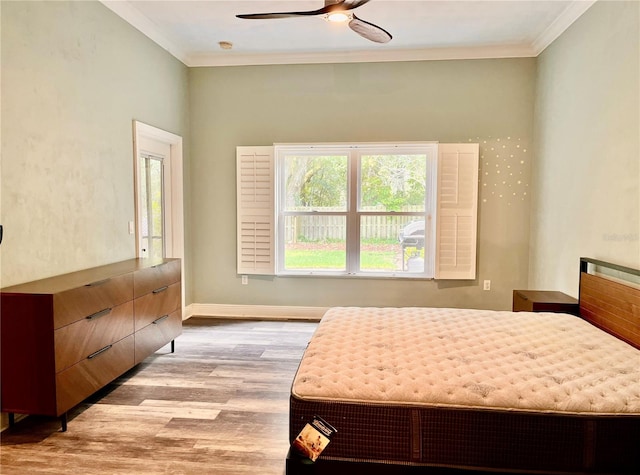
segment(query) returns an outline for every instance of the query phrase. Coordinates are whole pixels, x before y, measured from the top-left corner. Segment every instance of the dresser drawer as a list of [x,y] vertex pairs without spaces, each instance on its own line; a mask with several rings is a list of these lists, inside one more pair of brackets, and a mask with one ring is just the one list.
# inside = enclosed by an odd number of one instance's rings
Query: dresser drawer
[[133,333],[134,329],[133,300],[82,319],[74,323],[58,329],[54,332],[56,372],[59,372],[85,358],[92,353]]
[[135,365],[141,362],[147,357],[174,339],[182,333],[182,318],[180,309],[172,313],[158,319],[153,323],[148,325],[135,333]]
[[167,286],[180,281],[181,271],[181,264],[180,260],[172,260],[161,264],[136,271],[134,275],[134,298],[140,297],[162,287]]
[[85,399],[99,389],[134,366],[134,336],[131,335],[107,347],[103,351],[88,357],[56,375],[57,391],[57,410],[59,415],[65,412]]
[[159,288],[145,295],[134,300],[135,328],[136,331],[150,324],[158,318],[171,313],[180,308],[181,304],[181,287],[180,283],[175,283],[171,285]]
[[69,290],[57,293],[53,295],[54,315],[54,328],[59,328],[106,309],[114,307],[133,299],[132,291],[133,285],[133,274],[129,273],[95,282]]

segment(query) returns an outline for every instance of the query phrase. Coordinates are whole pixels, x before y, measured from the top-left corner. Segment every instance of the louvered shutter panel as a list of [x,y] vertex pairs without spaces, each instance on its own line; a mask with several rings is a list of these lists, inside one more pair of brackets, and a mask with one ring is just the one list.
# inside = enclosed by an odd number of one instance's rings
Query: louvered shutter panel
[[275,236],[274,227],[275,223],[274,208],[274,160],[273,147],[237,147],[237,274],[254,274],[271,275],[275,274]]
[[438,175],[435,272],[435,279],[475,279],[476,275],[477,208],[478,190],[479,144],[471,143],[467,144],[438,144]]

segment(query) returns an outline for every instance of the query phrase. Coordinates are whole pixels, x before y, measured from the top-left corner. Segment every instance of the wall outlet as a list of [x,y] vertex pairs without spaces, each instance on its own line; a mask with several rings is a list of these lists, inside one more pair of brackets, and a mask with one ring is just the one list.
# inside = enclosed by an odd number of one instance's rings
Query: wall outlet
[[489,280],[484,280],[483,286],[483,290],[487,291],[491,290],[491,281]]
[[248,283],[248,276],[246,275],[242,275],[241,277],[241,281],[242,285],[247,285]]

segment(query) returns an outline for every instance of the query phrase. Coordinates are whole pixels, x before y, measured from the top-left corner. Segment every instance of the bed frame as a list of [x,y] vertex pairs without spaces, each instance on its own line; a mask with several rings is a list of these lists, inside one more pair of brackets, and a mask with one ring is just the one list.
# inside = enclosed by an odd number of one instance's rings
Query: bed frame
[[[633,269],[589,258],[580,258],[580,291],[579,300],[580,316],[585,320],[635,347],[640,349],[640,270]],[[628,277],[634,277],[638,278],[636,283],[630,282]],[[618,276],[611,276],[610,273],[625,274]],[[599,272],[606,272],[608,277]]]
[[[640,349],[640,270],[625,267],[589,258],[580,258],[580,286],[579,295],[580,317],[601,329]],[[350,475],[364,473],[371,475],[435,474],[448,475],[496,472],[491,470],[475,471],[459,468],[406,465],[369,462],[364,460],[358,462],[323,459],[322,455],[314,464],[308,464],[293,453],[288,453],[286,461],[286,475]],[[621,471],[612,473],[640,473],[635,469],[640,468],[640,457],[636,457],[629,472],[626,468]],[[630,433],[635,435],[639,424],[635,423]],[[561,472],[533,471],[529,473],[559,473]],[[609,434],[615,439],[618,434]],[[504,447],[508,447],[507,440]]]

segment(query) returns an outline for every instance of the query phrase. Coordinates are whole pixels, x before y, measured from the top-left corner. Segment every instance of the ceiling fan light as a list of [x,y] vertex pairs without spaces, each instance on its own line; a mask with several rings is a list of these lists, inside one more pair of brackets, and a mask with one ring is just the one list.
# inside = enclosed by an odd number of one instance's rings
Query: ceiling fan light
[[345,22],[351,20],[352,16],[353,15],[340,11],[329,13],[325,16],[325,20],[332,22]]

